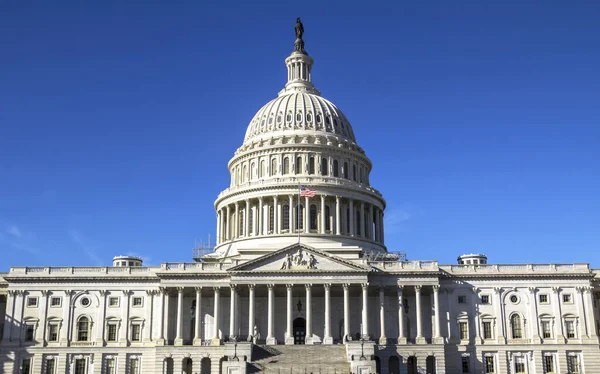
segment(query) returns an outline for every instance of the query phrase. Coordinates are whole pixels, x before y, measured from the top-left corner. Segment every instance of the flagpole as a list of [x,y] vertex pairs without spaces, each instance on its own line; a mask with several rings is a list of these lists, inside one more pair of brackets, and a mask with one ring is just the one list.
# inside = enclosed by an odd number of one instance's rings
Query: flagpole
[[301,190],[301,186],[299,181],[298,184],[298,194],[297,213],[297,222],[296,220],[297,225],[298,241],[298,245],[300,242],[300,210]]

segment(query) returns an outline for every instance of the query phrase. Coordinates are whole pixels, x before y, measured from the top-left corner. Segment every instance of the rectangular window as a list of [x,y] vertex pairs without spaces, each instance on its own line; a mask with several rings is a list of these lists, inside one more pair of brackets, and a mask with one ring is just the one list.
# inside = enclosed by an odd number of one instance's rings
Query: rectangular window
[[75,360],[75,374],[86,374],[86,360],[84,359],[79,359]]
[[546,294],[540,294],[539,297],[539,303],[542,304],[547,304],[549,303],[548,299],[548,295]]
[[58,324],[50,324],[48,330],[48,341],[50,342],[54,342],[58,341]]
[[27,300],[27,307],[37,307],[38,305],[38,298],[36,297],[28,297]]
[[52,297],[51,300],[51,307],[60,307],[61,305],[61,300],[63,300],[59,297]]
[[485,359],[485,373],[487,374],[491,374],[495,373],[494,361],[494,357],[492,356],[486,356]]
[[579,355],[575,354],[570,354],[567,357],[568,374],[575,374],[580,373],[580,364]]
[[544,355],[543,358],[543,367],[544,373],[554,373],[555,371],[554,363],[554,359],[553,355]]
[[568,304],[572,303],[572,295],[570,294],[565,294],[561,295],[563,296],[563,303],[568,303]]
[[142,297],[133,297],[133,299],[132,303],[133,307],[141,307],[143,302],[143,301]]
[[465,304],[467,303],[466,298],[466,296],[464,295],[459,295],[458,298],[458,303],[461,304]]
[[113,324],[115,323],[111,324],[108,324],[107,329],[107,341],[111,342],[115,342],[117,339],[117,324]]
[[34,336],[35,326],[32,324],[27,324],[26,326],[25,337],[25,341],[30,342],[34,340]]
[[483,323],[483,327],[484,339],[493,339],[492,330],[492,323],[488,321],[484,321]]
[[109,307],[118,307],[119,305],[119,297],[110,297],[109,300]]
[[141,329],[141,325],[139,324],[132,324],[131,327],[131,341],[137,342],[141,341],[141,335],[140,337]]
[[30,358],[26,358],[22,360],[21,367],[21,374],[30,374],[31,372],[31,360]]
[[565,321],[565,325],[567,336],[567,338],[576,338],[575,327],[574,322],[572,321]]
[[106,360],[106,374],[115,374],[115,359],[111,358]]
[[515,373],[525,373],[525,361],[524,357],[520,356],[516,356],[514,357]]
[[470,363],[469,356],[463,356],[462,359],[462,373],[470,373]]
[[490,304],[490,296],[488,295],[482,295],[481,298],[481,303],[484,304]]
[[542,333],[543,338],[548,339],[548,338],[552,338],[551,328],[550,321],[541,321]]
[[463,340],[467,340],[468,338],[468,326],[467,322],[459,322],[460,334],[460,339]]
[[130,360],[130,374],[139,374],[139,363],[138,359],[134,359]]
[[45,374],[55,374],[56,361],[53,359],[47,359],[46,362],[46,369]]

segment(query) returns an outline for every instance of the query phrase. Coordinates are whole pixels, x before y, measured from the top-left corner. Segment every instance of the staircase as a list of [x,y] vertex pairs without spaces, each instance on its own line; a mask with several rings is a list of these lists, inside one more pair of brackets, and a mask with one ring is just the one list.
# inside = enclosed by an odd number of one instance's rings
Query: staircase
[[347,362],[345,345],[285,345],[269,346],[259,345],[253,347],[252,356],[252,363],[249,368],[248,373],[281,374],[348,374],[350,371],[350,364]]

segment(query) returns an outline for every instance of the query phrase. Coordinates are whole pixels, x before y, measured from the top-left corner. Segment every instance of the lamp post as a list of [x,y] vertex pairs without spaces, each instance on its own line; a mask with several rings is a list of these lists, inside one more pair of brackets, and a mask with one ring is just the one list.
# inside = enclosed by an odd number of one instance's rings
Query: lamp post
[[366,357],[364,355],[364,348],[365,336],[363,335],[361,335],[361,340],[360,338],[361,346],[361,355],[360,360],[366,360]]
[[234,336],[230,339],[233,341],[234,345],[234,356],[232,357],[232,361],[239,361],[239,358],[237,356],[237,338],[238,337]]

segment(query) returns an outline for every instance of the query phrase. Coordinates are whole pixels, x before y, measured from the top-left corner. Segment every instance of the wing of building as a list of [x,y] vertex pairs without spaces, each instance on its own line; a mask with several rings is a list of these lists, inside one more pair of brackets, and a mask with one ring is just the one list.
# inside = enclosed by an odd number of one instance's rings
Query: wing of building
[[214,201],[217,214],[217,244],[209,251],[197,250],[193,262],[144,267],[139,257],[117,256],[110,267],[14,267],[0,276],[0,373],[88,374],[215,373],[242,374],[248,372],[289,373],[600,373],[596,272],[586,264],[489,264],[485,255],[461,255],[457,264],[441,265],[436,261],[408,260],[402,254],[389,252],[385,245],[384,225],[385,199],[369,182],[372,163],[358,143],[349,120],[337,106],[322,96],[312,83],[313,60],[304,49],[303,28],[298,20],[293,53],[285,60],[288,70],[286,86],[256,113],[249,125],[243,142],[229,162],[230,184]]

